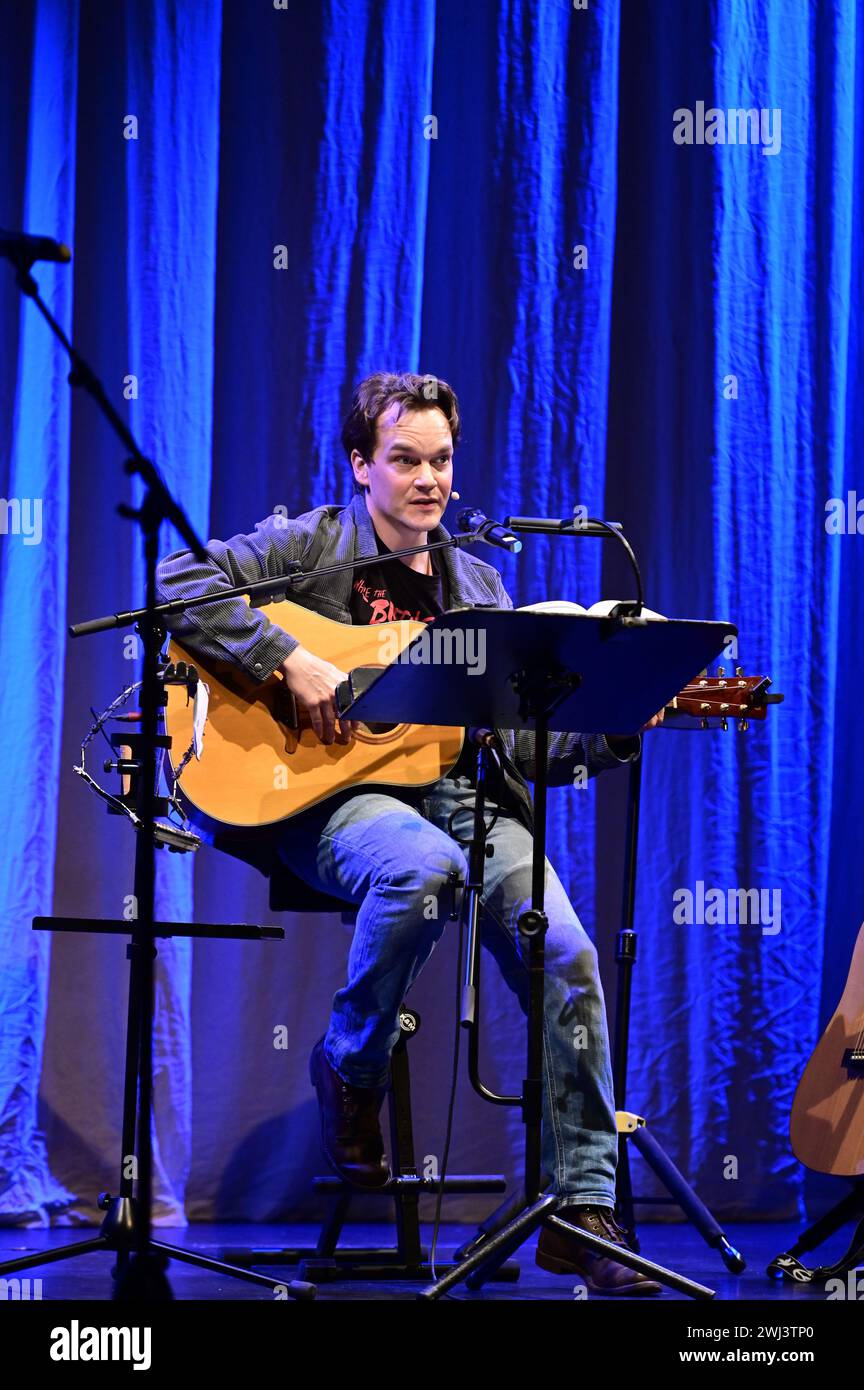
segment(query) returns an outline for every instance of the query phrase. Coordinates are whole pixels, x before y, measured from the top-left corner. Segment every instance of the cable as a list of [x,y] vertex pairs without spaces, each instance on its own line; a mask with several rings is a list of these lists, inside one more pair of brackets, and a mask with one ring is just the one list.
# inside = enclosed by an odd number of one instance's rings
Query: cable
[[[440,1227],[445,1178],[451,1143],[461,1047],[461,987],[463,968],[463,947],[462,914],[460,910],[457,954],[455,1015],[456,1021],[450,1088],[444,1143],[439,1175],[439,1186],[436,1201],[430,1257],[433,1282],[437,1282],[435,1258]],[[454,832],[454,819],[467,808],[457,807],[449,814],[447,822],[447,834],[462,846],[470,846],[472,839],[464,840]],[[500,809],[496,809],[485,827],[485,835],[489,834],[499,818]],[[452,1295],[446,1294],[447,1299],[452,1299]],[[500,763],[493,749],[496,759]]]

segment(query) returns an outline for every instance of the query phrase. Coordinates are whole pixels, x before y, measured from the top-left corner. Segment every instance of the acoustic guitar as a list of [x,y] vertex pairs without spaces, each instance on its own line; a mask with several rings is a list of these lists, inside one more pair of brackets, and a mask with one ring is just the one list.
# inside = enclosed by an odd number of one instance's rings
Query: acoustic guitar
[[[169,664],[185,663],[209,689],[202,757],[185,757],[193,741],[194,702],[188,686],[168,684],[164,726],[172,741],[169,757],[174,770],[185,760],[176,788],[189,819],[210,829],[252,831],[276,824],[348,788],[369,784],[411,788],[435,782],[456,764],[464,742],[463,727],[359,724],[350,743],[323,745],[318,739],[304,709],[298,707],[279,671],[263,684],[253,681],[233,662],[218,663],[192,655],[172,638],[168,648]],[[383,668],[427,626],[422,622],[406,620],[372,625],[343,624],[287,600],[261,605],[259,611],[310,651],[346,672],[359,667]]]
[[[413,788],[433,783],[455,766],[464,742],[465,729],[449,726],[360,724],[350,744],[321,744],[303,709],[299,710],[279,671],[263,684],[254,682],[234,663],[198,658],[172,638],[168,648],[169,672],[187,677],[184,684],[166,683],[165,728],[171,739],[170,760],[180,803],[191,821],[215,831],[252,832],[279,823],[348,788],[367,785]],[[287,600],[262,605],[259,611],[310,650],[345,671],[386,666],[427,626],[423,622],[401,621],[370,625],[352,625],[335,621]],[[734,677],[701,677],[686,687],[669,707],[670,715],[690,715],[709,728],[710,720],[765,718],[766,704],[783,697],[767,695],[770,679],[744,676],[737,671]],[[199,725],[203,725],[203,744],[199,741],[200,757],[191,752],[197,688],[207,685],[206,722],[202,717],[202,691],[198,696]]]
[[815,1171],[845,1177],[864,1177],[864,929],[863,925],[858,934],[845,987],[836,1011],[809,1060],[796,1090],[790,1120],[791,1149],[802,1164]]

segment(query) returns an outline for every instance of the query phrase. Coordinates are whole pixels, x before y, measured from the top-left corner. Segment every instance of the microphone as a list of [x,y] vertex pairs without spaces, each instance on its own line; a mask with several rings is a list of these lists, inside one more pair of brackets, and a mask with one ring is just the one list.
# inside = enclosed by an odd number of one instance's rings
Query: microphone
[[463,532],[474,533],[481,539],[515,554],[521,552],[522,544],[510,530],[500,524],[490,519],[478,508],[465,508],[458,513],[457,524]]
[[46,261],[64,264],[71,261],[72,253],[68,246],[51,238],[10,231],[0,228],[0,256],[4,257],[19,266],[23,263],[31,265],[36,261]]

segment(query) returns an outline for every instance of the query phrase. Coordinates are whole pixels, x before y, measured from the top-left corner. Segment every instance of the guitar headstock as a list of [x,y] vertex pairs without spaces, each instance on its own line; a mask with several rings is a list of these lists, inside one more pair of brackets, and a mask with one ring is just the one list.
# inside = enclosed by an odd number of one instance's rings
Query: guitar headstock
[[666,709],[667,716],[677,714],[699,719],[702,728],[728,728],[728,720],[735,718],[741,731],[746,731],[751,719],[764,720],[767,715],[767,705],[782,702],[782,694],[769,694],[771,679],[764,676],[745,676],[741,667],[736,667],[733,674],[727,676],[723,667],[718,667],[716,674],[711,677],[704,672],[686,686]]

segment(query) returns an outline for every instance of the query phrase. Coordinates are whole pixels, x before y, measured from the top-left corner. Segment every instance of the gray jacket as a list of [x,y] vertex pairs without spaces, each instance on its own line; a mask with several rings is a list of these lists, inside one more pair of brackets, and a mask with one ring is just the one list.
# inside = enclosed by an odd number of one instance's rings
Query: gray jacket
[[[314,569],[377,554],[376,535],[362,495],[356,495],[348,506],[324,505],[293,519],[275,513],[257,524],[254,533],[207,542],[207,562],[198,562],[188,549],[174,552],[160,561],[157,571],[157,601],[194,597],[267,577],[283,578],[291,561],[299,561],[309,578],[255,597],[256,604],[284,597],[337,621],[350,623],[351,571],[318,577]],[[168,621],[171,633],[195,655],[236,662],[253,680],[264,683],[299,643],[240,597],[200,606]],[[437,552],[447,576],[451,606],[513,607],[497,570],[464,549],[450,548]],[[555,786],[572,784],[577,767],[586,767],[588,777],[631,760],[619,758],[607,745],[604,735],[550,734],[549,784]],[[533,821],[531,797],[526,784],[535,774],[535,743],[533,731],[502,731],[505,779],[524,823],[531,829]],[[265,836],[255,845],[218,836],[210,842],[250,862],[268,875],[274,867],[274,843]],[[432,541],[447,539],[450,533],[441,525],[429,534]],[[303,905],[312,901],[304,888]]]

